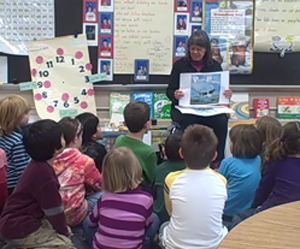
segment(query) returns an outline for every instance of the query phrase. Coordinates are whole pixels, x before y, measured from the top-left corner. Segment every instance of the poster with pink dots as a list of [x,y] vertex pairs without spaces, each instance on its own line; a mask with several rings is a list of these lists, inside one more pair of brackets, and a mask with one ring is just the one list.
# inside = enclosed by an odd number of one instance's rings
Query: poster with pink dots
[[34,101],[38,115],[42,119],[49,118],[57,121],[66,116],[75,116],[83,112],[90,112],[96,114],[96,109],[93,85],[89,80],[89,76],[91,75],[92,65],[89,60],[87,41],[85,35],[78,35],[78,37],[70,36],[55,38],[50,40],[34,41],[29,42],[28,47],[31,73],[32,81],[37,82],[37,89],[33,90]]

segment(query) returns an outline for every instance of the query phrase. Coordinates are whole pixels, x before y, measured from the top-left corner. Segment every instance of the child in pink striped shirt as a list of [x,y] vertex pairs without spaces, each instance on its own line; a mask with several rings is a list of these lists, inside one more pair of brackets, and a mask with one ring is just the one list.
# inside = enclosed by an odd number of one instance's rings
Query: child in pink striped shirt
[[142,180],[142,169],[138,160],[134,154],[129,148],[121,147],[111,150],[104,159],[102,171],[103,175],[103,188],[106,192],[102,195],[94,209],[90,214],[88,220],[90,226],[98,229],[89,229],[88,240],[94,232],[93,249],[108,249],[151,248],[152,243],[159,226],[159,220],[158,216],[152,213],[153,209],[153,199],[150,194],[142,190],[139,186]]

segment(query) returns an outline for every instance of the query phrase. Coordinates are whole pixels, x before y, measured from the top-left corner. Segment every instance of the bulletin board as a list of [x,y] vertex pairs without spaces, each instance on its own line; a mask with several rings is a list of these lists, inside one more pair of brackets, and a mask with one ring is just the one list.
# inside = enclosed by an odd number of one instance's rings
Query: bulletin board
[[[298,85],[300,81],[300,72],[299,68],[300,62],[300,53],[297,52],[288,54],[287,53],[283,59],[277,54],[261,52],[258,53],[254,52],[253,57],[253,64],[252,73],[248,75],[231,75],[231,84],[248,85],[250,84],[255,85]],[[83,21],[83,0],[62,0],[64,1],[55,0],[55,33],[56,37],[70,35],[74,34],[75,32],[80,33],[84,32]],[[8,55],[9,82],[16,83],[30,81],[30,70],[28,57],[24,56],[16,56]],[[102,82],[98,84],[141,84],[134,80],[134,74],[117,74],[113,76],[113,81]],[[99,51],[96,46],[90,46],[89,49],[90,60],[93,65],[93,74],[96,74],[98,70],[99,56],[98,58]],[[150,73],[149,81],[144,84],[167,84],[169,81],[169,75],[151,75]]]

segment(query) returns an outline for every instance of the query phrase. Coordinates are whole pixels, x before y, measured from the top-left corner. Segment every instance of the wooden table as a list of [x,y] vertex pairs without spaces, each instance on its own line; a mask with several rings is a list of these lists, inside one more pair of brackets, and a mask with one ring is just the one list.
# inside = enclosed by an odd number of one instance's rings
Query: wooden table
[[237,226],[224,238],[218,249],[300,249],[300,201],[295,202],[275,207],[254,215]]

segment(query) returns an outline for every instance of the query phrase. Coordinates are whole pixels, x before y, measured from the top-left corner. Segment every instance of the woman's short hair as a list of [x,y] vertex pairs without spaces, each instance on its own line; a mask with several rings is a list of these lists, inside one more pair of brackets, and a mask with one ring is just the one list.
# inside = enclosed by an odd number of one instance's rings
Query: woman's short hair
[[24,115],[28,113],[31,109],[30,103],[25,99],[22,97],[18,95],[9,95],[0,101],[0,121],[1,131],[5,134],[11,134],[16,128],[20,126],[21,121]]
[[262,141],[260,133],[253,125],[244,124],[240,124],[235,126],[231,129],[229,133],[229,137],[232,143],[231,152],[234,157],[243,158],[253,158],[257,156],[261,153],[262,149]]
[[138,160],[132,150],[128,148],[124,147],[120,147],[112,150],[108,152],[104,159],[102,167],[103,185],[103,189],[110,192],[117,193],[123,192],[134,189],[138,187],[142,181],[142,168]]
[[211,43],[209,38],[206,32],[202,30],[198,30],[192,34],[189,38],[187,44],[187,52],[185,57],[187,60],[191,60],[190,50],[191,46],[198,46],[206,49],[206,52],[204,58],[207,64],[212,64],[213,61],[212,56]]

